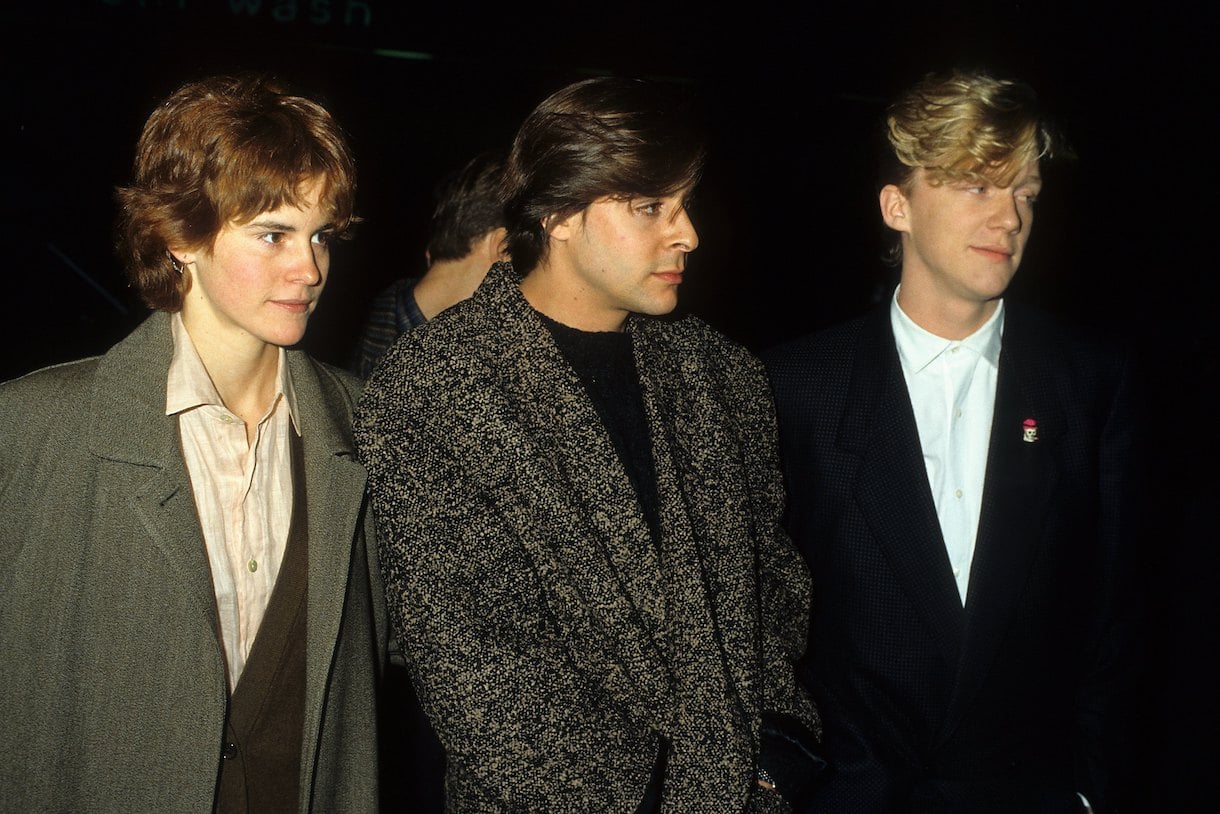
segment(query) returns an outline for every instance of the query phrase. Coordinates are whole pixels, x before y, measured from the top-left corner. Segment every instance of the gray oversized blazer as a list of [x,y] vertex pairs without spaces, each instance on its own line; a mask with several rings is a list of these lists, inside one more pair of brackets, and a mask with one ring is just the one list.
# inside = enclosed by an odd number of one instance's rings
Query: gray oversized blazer
[[369,381],[356,418],[356,441],[369,472],[391,617],[422,701],[448,753],[448,811],[631,812],[642,797],[664,735],[671,741],[664,810],[727,814],[750,806],[761,713],[789,714],[816,728],[816,713],[794,679],[793,663],[804,650],[809,574],[779,523],[783,499],[769,390],[758,360],[696,320],[633,319],[629,322],[652,438],[664,537],[658,553],[626,472],[585,390],[519,289],[511,265],[497,264],[474,296],[401,338]]
[[[172,353],[169,316],[158,312],[102,357],[46,369],[2,385],[0,396],[0,668],[0,736],[11,747],[0,765],[0,811],[211,812],[227,713],[226,677],[208,562],[174,418],[165,416],[166,377]],[[377,802],[375,689],[385,652],[386,624],[365,499],[365,473],[356,460],[348,428],[359,382],[294,350],[288,356],[303,434],[309,545],[307,674],[301,811],[376,811]]]

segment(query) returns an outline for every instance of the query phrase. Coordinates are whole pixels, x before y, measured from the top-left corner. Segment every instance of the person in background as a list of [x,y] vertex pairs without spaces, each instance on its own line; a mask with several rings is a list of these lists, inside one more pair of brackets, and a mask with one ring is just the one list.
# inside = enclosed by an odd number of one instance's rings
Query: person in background
[[357,345],[352,370],[365,379],[397,337],[474,293],[493,263],[506,258],[504,248],[505,228],[499,193],[504,157],[500,151],[487,151],[477,155],[459,170],[446,178],[439,187],[429,229],[429,241],[425,252],[426,272],[420,277],[404,277],[395,281],[374,299]]

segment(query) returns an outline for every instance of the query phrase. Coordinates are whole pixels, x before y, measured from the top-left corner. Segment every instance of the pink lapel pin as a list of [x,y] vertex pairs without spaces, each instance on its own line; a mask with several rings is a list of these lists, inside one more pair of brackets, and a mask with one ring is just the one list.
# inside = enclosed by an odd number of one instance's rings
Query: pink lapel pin
[[1023,421],[1023,442],[1032,443],[1038,441],[1038,435],[1037,424],[1034,419],[1030,418]]

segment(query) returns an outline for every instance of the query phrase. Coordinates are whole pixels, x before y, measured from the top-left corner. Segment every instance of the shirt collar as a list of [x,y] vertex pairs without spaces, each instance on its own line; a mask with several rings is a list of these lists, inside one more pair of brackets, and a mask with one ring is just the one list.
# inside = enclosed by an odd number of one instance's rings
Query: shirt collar
[[[223,402],[210,377],[178,312],[171,316],[171,329],[173,344],[173,354],[169,368],[167,382],[166,415],[175,415],[200,406],[212,406],[224,408]],[[274,403],[283,395],[294,427],[300,436],[300,426],[294,389],[286,360],[286,351],[280,347],[277,365],[277,380]]]
[[996,309],[988,320],[976,331],[962,340],[949,340],[931,333],[916,324],[901,308],[898,303],[899,287],[895,289],[890,308],[891,322],[900,358],[905,368],[914,373],[921,371],[947,349],[959,345],[970,348],[994,367],[998,367],[1004,318],[1004,304],[1002,299],[998,301]]

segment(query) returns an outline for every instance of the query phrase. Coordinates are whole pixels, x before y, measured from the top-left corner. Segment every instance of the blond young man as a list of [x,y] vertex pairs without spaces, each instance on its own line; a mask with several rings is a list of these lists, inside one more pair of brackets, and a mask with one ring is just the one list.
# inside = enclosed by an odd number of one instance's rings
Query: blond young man
[[972,70],[928,75],[887,109],[885,158],[878,198],[882,219],[898,238],[900,281],[893,297],[872,313],[765,354],[776,398],[789,496],[788,526],[815,575],[809,655],[804,674],[825,719],[827,756],[833,768],[814,810],[831,812],[1058,812],[1115,810],[1129,635],[1131,405],[1124,362],[1044,315],[1003,299],[1029,239],[1045,163],[1061,150],[1028,86]]

